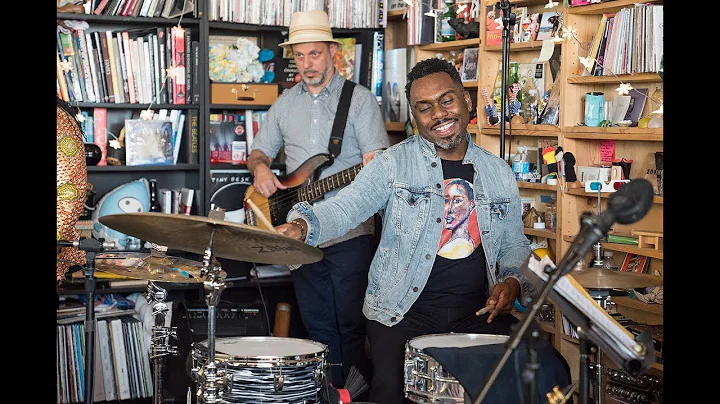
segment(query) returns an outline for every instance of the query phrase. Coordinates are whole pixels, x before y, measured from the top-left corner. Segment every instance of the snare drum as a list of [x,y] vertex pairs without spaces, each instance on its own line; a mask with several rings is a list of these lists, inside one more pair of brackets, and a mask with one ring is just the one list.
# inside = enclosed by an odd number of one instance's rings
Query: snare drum
[[[302,404],[322,403],[320,390],[325,379],[326,361],[328,350],[326,345],[314,341],[284,337],[231,337],[215,339],[215,358],[219,369],[225,369],[229,379],[231,378],[231,387],[221,393],[222,403],[245,403],[256,402]],[[207,364],[209,354],[207,340],[192,344],[193,367],[197,369]],[[197,386],[201,391],[204,386]]]
[[456,378],[446,371],[442,367],[436,360],[425,353],[424,349],[430,347],[453,347],[462,348],[480,345],[497,344],[504,344],[509,337],[505,335],[452,333],[448,334],[434,334],[416,337],[406,342],[404,373],[405,384],[404,389],[406,397],[413,402],[426,404],[437,403],[467,403],[472,402]]

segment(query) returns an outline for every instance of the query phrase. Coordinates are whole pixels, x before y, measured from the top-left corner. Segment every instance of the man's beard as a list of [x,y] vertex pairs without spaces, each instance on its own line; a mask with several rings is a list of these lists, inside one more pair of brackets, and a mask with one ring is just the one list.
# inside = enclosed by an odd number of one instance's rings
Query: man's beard
[[435,142],[435,146],[439,147],[445,150],[453,150],[457,148],[462,142],[462,138],[465,134],[458,134],[448,139],[442,139]]
[[303,80],[307,86],[315,87],[320,85],[325,82],[326,76],[326,72],[322,72],[324,73],[320,74],[314,79],[307,78],[304,74],[303,76]]

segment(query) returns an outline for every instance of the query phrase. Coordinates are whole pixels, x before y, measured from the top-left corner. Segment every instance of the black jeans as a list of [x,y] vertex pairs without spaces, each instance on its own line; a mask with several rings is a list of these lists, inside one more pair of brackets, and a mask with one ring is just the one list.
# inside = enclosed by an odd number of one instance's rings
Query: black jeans
[[368,280],[368,271],[374,252],[373,235],[363,235],[322,249],[324,255],[321,261],[311,264],[306,264],[291,272],[301,317],[310,339],[328,345],[328,378],[335,388],[343,388],[352,365],[356,367],[369,384],[372,368],[365,350],[366,326],[367,321],[362,312],[362,308]]
[[496,317],[490,325],[486,322],[488,314],[477,317],[474,313],[481,307],[450,308],[416,307],[414,305],[399,324],[389,327],[375,321],[369,321],[367,328],[373,372],[369,401],[385,404],[402,404],[411,403],[404,395],[404,373],[405,347],[407,342],[413,338],[427,334],[462,333],[495,334],[510,335],[511,326],[517,322],[516,318],[509,314]]

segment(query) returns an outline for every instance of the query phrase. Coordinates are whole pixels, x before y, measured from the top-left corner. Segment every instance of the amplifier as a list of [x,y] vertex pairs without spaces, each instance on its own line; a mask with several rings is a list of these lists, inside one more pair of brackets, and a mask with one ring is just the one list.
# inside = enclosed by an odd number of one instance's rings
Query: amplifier
[[[251,303],[220,302],[215,308],[215,337],[252,336],[269,336],[265,311],[261,302]],[[181,316],[187,323],[195,343],[207,339],[208,331],[208,306],[203,302],[186,302],[181,305]]]

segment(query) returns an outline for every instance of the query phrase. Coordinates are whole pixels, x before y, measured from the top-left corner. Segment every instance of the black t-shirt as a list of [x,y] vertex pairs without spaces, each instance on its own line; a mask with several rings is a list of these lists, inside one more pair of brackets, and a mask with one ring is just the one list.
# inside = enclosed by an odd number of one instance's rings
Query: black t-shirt
[[462,161],[442,160],[444,176],[445,214],[445,226],[434,265],[427,283],[417,301],[420,305],[431,305],[435,307],[458,308],[466,306],[478,307],[486,301],[486,270],[485,255],[481,243],[474,203],[473,178],[473,166],[469,164],[463,166]]

